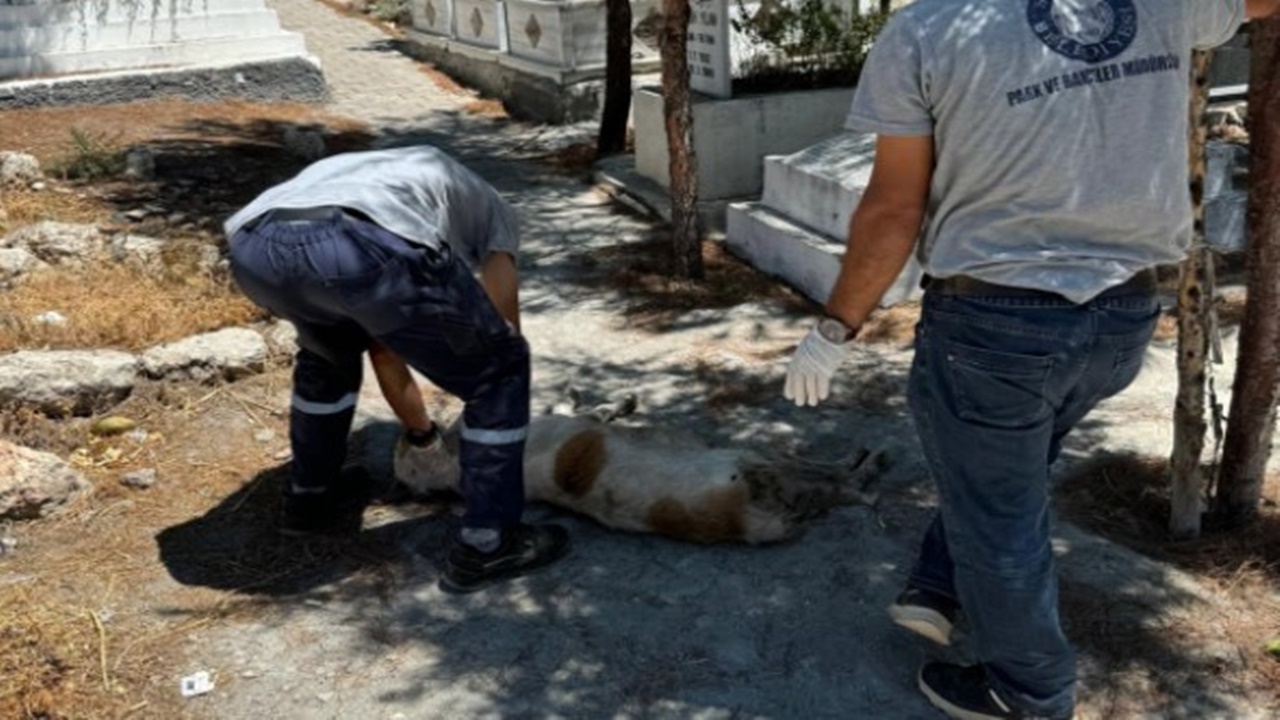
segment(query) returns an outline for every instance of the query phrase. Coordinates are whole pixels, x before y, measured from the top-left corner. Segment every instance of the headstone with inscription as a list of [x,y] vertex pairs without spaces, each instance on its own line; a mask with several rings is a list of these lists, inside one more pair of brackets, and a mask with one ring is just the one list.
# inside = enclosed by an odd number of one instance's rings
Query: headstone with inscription
[[687,43],[690,89],[717,98],[727,98],[732,96],[732,72],[730,47],[731,31],[729,8],[729,0],[690,0],[690,16]]

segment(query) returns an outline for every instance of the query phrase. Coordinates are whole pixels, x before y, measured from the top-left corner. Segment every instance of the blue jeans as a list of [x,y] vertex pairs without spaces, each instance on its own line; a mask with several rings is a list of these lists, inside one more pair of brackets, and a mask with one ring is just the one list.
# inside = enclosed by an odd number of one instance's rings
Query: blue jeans
[[519,523],[524,505],[523,454],[529,416],[530,360],[527,342],[509,328],[471,272],[445,245],[440,251],[409,242],[376,225],[334,210],[327,218],[297,221],[265,220],[235,234],[230,243],[231,269],[236,282],[250,299],[297,326],[299,347],[294,370],[294,396],[291,411],[292,481],[286,493],[326,493],[334,487],[346,455],[347,439],[362,378],[362,355],[374,338],[382,343],[441,388],[465,401],[460,446],[461,490],[466,508],[462,524],[469,527],[498,529]]
[[939,495],[939,511],[927,530],[909,584],[958,601],[969,621],[976,654],[1001,697],[1025,712],[1052,717],[1070,717],[1074,708],[1076,658],[1060,626],[1057,585],[1050,539],[1049,468],[1058,455],[1065,435],[1101,401],[1123,390],[1137,377],[1158,316],[1158,305],[1149,293],[1106,295],[1080,305],[1050,294],[1029,297],[952,295],[927,292],[915,342],[915,356],[908,387],[909,406]]

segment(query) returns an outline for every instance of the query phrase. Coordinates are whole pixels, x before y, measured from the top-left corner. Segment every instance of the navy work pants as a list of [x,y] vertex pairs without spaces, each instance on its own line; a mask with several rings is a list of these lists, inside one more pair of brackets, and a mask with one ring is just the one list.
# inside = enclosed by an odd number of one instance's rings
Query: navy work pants
[[530,357],[526,340],[508,326],[469,269],[445,246],[439,250],[410,242],[371,223],[336,208],[309,212],[302,221],[287,213],[271,214],[230,238],[232,277],[251,300],[297,326],[298,338],[290,428],[293,457],[291,493],[324,493],[334,489],[343,463],[362,375],[362,354],[375,338],[438,386],[465,401],[460,455],[461,489],[466,507],[464,527],[500,529],[518,523],[524,507],[523,454],[529,416]]
[[1050,534],[1049,469],[1069,431],[1100,402],[1126,388],[1138,373],[1159,312],[1151,292],[1108,294],[1081,305],[1046,293],[1041,297],[990,297],[951,295],[929,292],[925,296],[908,389],[909,404],[940,499],[940,510],[927,531],[909,584],[958,601],[969,619],[977,655],[1000,695],[1026,713],[1051,717],[1070,717],[1074,709],[1076,660],[1059,622],[1057,585]]

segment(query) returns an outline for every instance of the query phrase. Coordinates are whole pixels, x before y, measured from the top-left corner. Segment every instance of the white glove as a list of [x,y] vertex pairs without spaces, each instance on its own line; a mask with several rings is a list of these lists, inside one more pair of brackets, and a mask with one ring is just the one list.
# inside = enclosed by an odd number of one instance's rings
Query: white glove
[[788,366],[783,397],[793,400],[797,406],[815,406],[829,396],[831,378],[845,357],[847,345],[834,343],[822,336],[815,325],[800,343]]
[[427,445],[416,445],[409,443],[406,435],[402,434],[395,448],[393,459],[393,470],[395,478],[409,488],[415,495],[424,496],[436,491],[458,489],[460,470],[456,454],[457,447],[450,448],[443,435],[437,434]]

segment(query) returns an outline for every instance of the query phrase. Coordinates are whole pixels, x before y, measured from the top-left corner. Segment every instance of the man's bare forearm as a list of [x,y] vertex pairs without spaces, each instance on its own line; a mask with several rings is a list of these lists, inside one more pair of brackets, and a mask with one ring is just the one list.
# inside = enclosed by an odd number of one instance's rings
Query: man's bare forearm
[[861,326],[905,267],[913,252],[924,213],[913,209],[900,209],[886,202],[878,202],[874,197],[866,197],[851,219],[850,234],[840,272],[826,305],[827,312],[853,329]]
[[433,424],[427,413],[421,392],[408,367],[404,360],[380,343],[375,342],[369,347],[370,358],[381,392],[399,421],[407,430],[429,431]]

